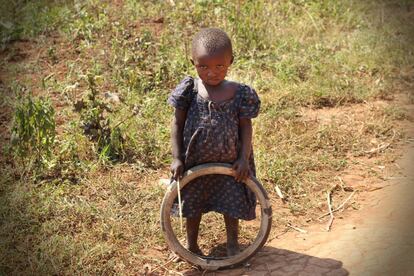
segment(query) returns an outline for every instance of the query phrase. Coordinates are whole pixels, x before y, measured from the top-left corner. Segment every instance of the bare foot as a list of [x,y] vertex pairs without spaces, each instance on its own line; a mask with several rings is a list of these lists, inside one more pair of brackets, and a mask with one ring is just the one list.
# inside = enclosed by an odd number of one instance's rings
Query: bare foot
[[198,246],[194,247],[192,247],[186,246],[187,250],[188,250],[193,253],[197,255],[203,256],[203,254],[201,250]]
[[238,243],[234,244],[227,244],[227,256],[233,256],[238,254],[239,252],[240,254],[240,249]]

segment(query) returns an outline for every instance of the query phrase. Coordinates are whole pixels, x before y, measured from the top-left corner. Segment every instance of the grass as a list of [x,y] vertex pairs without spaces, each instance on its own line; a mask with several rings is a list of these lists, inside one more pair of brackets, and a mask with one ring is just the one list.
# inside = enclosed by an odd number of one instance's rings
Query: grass
[[[187,74],[195,75],[188,56],[192,35],[203,26],[216,26],[225,29],[232,38],[235,50],[235,62],[231,69],[230,78],[252,85],[258,92],[262,101],[261,115],[254,122],[254,149],[259,178],[268,190],[275,209],[273,237],[288,221],[302,226],[325,211],[321,206],[335,176],[340,175],[363,159],[368,176],[378,172],[370,172],[369,156],[379,162],[392,162],[395,155],[395,145],[404,135],[397,122],[412,118],[404,109],[391,101],[399,91],[411,91],[413,86],[412,72],[414,27],[411,22],[413,5],[407,1],[296,1],[176,1],[174,6],[168,1],[52,1],[6,1],[0,14],[1,56],[0,140],[4,148],[1,156],[0,205],[0,272],[6,274],[140,274],[144,263],[154,266],[164,262],[168,254],[159,227],[158,216],[163,188],[157,184],[159,178],[167,178],[170,160],[169,127],[172,111],[165,102],[170,90]],[[15,107],[22,87],[37,97],[49,98],[55,110],[56,135],[48,165],[40,175],[21,174],[23,168],[10,155],[9,147]],[[100,126],[88,129],[109,133],[103,146],[101,140],[86,135],[84,122],[92,119]],[[91,82],[97,96],[87,110],[97,110],[94,118],[76,107],[87,102],[91,91]],[[373,157],[366,153],[381,143],[392,143],[389,148]],[[273,185],[278,185],[289,201],[285,207],[279,204]],[[104,95],[115,94],[121,101],[114,101]],[[179,270],[186,268],[184,264],[170,265]],[[346,195],[344,191],[336,195],[337,201]],[[214,221],[211,229],[222,229]]]

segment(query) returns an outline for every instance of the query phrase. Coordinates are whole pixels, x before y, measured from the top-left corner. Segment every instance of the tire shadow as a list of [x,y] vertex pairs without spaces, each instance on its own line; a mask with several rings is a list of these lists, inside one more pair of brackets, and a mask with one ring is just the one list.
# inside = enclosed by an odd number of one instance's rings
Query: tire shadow
[[350,274],[343,266],[342,262],[337,260],[326,258],[320,258],[288,250],[265,246],[253,257],[243,264],[231,269],[223,269],[216,271],[212,271],[190,270],[182,272],[185,276],[208,275],[212,276],[219,275],[226,275],[231,276],[246,275],[287,276],[285,275],[316,276],[322,275],[331,276],[345,276]]

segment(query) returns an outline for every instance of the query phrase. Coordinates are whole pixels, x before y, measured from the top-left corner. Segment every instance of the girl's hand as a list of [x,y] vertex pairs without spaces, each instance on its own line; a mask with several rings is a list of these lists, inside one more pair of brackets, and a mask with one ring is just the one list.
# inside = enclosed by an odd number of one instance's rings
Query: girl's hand
[[171,172],[173,176],[171,177],[175,180],[181,179],[183,177],[184,169],[184,162],[177,158],[175,158],[172,163],[171,166]]
[[247,159],[243,158],[238,158],[233,164],[232,168],[235,172],[235,177],[236,181],[241,182],[245,180],[246,178],[250,176],[250,173],[249,162]]

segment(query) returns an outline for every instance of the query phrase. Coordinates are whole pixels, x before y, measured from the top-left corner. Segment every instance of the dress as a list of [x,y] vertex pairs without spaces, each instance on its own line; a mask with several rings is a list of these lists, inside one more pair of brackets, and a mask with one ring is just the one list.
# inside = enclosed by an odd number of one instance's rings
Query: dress
[[[232,99],[219,103],[212,102],[201,97],[197,92],[195,81],[192,77],[185,77],[172,92],[167,102],[175,108],[187,110],[187,115],[183,132],[183,143],[185,151],[185,170],[200,164],[215,162],[232,163],[237,159],[240,146],[239,131],[239,118],[253,118],[257,116],[260,108],[260,101],[254,89],[244,84],[239,84],[236,94]],[[255,218],[256,199],[254,193],[243,183],[237,182],[232,176],[220,175],[205,175],[197,178],[190,182],[181,190],[182,208],[183,217],[194,217],[202,213],[214,211],[236,218],[246,220],[251,220]],[[255,176],[255,168],[252,149],[249,161],[251,173]]]

